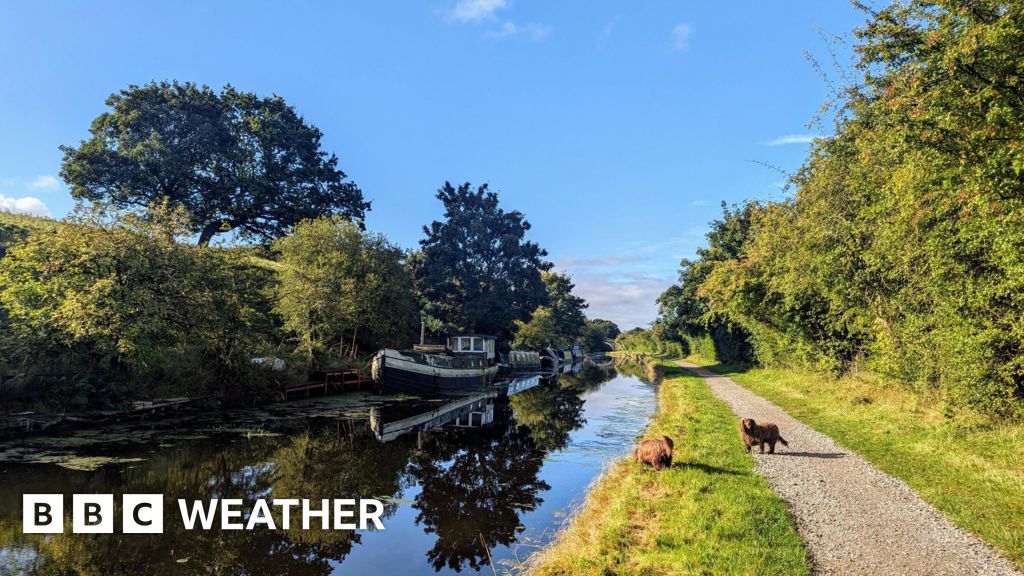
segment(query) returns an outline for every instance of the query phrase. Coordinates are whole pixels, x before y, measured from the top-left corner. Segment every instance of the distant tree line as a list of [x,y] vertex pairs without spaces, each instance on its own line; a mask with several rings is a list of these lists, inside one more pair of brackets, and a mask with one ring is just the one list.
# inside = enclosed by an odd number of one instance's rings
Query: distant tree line
[[784,201],[724,207],[696,261],[683,261],[679,283],[661,295],[658,328],[669,338],[700,343],[726,360],[755,360],[767,365],[797,366],[843,373],[858,366],[920,391],[939,395],[950,412],[965,407],[1010,417],[1024,413],[1024,87],[1020,74],[1024,61],[1024,4],[992,1],[896,2],[881,10],[867,8],[869,23],[855,32],[862,80],[844,90],[833,136],[816,141],[802,169],[791,179],[796,195]]
[[[188,395],[218,402],[248,402],[271,397],[283,381],[305,378],[310,367],[365,367],[367,354],[383,346],[409,346],[424,323],[431,340],[452,332],[483,332],[520,346],[564,346],[581,341],[603,350],[614,324],[588,321],[569,276],[553,272],[545,250],[525,237],[531,225],[519,211],[505,211],[487,185],[445,183],[436,193],[445,210],[443,219],[426,226],[418,250],[407,251],[364,228],[369,202],[338,166],[338,157],[321,150],[321,134],[280,97],[262,98],[226,86],[220,93],[191,83],[163,82],[129,87],[107,99],[108,110],[93,120],[89,137],[77,146],[65,146],[61,173],[80,205],[73,216],[62,222],[0,214],[0,392],[6,407],[33,406],[73,409],[116,406],[131,398]],[[285,371],[272,369],[275,357],[287,360]]]

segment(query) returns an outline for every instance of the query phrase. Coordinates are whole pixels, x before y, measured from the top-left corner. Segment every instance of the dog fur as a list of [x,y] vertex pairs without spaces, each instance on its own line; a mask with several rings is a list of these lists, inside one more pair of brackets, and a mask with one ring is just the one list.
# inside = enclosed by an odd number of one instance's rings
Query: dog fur
[[765,453],[765,445],[767,444],[769,448],[769,453],[775,453],[776,442],[781,442],[784,446],[788,446],[788,442],[781,436],[778,426],[772,423],[767,423],[759,424],[750,418],[746,418],[741,421],[740,426],[744,444],[749,453],[752,446],[756,444],[760,446],[760,453]]
[[673,440],[667,436],[663,436],[660,438],[643,440],[635,449],[633,453],[633,460],[653,467],[656,471],[660,471],[664,467],[671,467],[673,455]]

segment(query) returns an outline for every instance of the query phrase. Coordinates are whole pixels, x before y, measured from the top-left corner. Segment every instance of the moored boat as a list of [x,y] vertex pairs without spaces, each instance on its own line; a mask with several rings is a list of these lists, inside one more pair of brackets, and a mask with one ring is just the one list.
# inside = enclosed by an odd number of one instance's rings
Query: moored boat
[[372,375],[381,393],[404,393],[435,397],[458,396],[489,391],[499,367],[496,361],[494,337],[474,334],[450,336],[446,346],[408,350],[382,349],[375,355],[372,366]]
[[502,366],[512,372],[523,372],[536,371],[541,369],[541,357],[540,353],[534,351],[512,350],[506,354],[502,354],[504,361]]

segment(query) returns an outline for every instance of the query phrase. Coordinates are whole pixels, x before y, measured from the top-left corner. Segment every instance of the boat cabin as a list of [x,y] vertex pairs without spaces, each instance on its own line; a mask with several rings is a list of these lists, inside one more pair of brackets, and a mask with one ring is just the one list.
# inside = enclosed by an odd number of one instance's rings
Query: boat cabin
[[495,344],[496,338],[491,336],[472,334],[462,335],[452,336],[448,338],[448,348],[451,353],[458,355],[479,355],[485,357],[489,362],[495,358]]

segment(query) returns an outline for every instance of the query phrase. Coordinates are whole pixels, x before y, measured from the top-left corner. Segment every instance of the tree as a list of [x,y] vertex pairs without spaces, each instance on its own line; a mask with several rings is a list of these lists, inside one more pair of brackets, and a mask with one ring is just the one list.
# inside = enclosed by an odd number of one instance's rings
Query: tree
[[706,236],[709,245],[697,249],[697,260],[683,259],[680,264],[679,283],[668,288],[657,300],[659,311],[657,326],[659,333],[669,340],[681,342],[688,339],[691,349],[708,357],[728,361],[747,361],[751,359],[751,352],[744,331],[724,313],[714,314],[706,297],[700,294],[699,290],[717,263],[732,262],[740,257],[750,237],[753,218],[763,207],[757,202],[748,202],[740,206],[729,206],[722,201],[722,217],[711,222],[709,231]]
[[144,86],[132,85],[107,99],[110,109],[93,120],[89,138],[76,147],[65,146],[61,172],[74,198],[137,209],[167,200],[186,209],[195,224],[191,231],[199,234],[199,245],[206,245],[216,234],[234,230],[259,239],[278,238],[299,220],[338,213],[359,224],[370,207],[359,188],[338,168],[338,157],[321,150],[321,131],[307,123],[279,96],[261,98],[252,93],[241,92],[228,85],[218,94],[208,87],[187,83],[151,83]]
[[550,269],[552,264],[542,259],[548,254],[535,243],[524,239],[530,225],[519,211],[506,212],[499,207],[498,198],[485,184],[474,189],[467,182],[457,188],[446,182],[436,195],[445,207],[444,221],[436,221],[424,228],[425,238],[420,241],[422,255],[417,264],[415,272],[418,289],[422,298],[430,303],[439,321],[456,329],[490,334],[506,341],[510,339],[516,320],[526,321],[537,307],[547,300],[541,273]]
[[541,275],[547,298],[547,306],[550,310],[556,336],[554,344],[559,347],[567,347],[576,341],[583,333],[587,321],[583,311],[588,305],[584,299],[574,295],[572,291],[575,286],[568,275],[552,272],[546,272]]
[[[942,397],[946,410],[968,409],[1017,418],[1024,412],[1024,242],[1024,152],[1020,138],[1024,125],[1024,100],[1019,79],[1024,55],[1024,6],[1014,2],[920,1],[894,2],[878,10],[862,6],[869,14],[868,23],[856,32],[861,80],[841,91],[834,136],[817,141],[794,179],[796,195],[754,211],[741,251],[722,251],[724,258],[702,259],[684,272],[683,297],[696,296],[712,316],[744,328],[760,362],[842,372],[860,366],[878,373],[881,378]],[[675,305],[678,319],[690,314]]]
[[584,328],[582,338],[583,344],[587,350],[596,352],[607,351],[611,349],[609,342],[613,342],[620,332],[618,326],[611,321],[599,319],[587,319]]
[[551,308],[544,306],[539,306],[533,313],[529,322],[524,322],[516,319],[512,347],[518,349],[538,349],[558,345],[560,338],[555,317]]
[[[239,377],[249,366],[248,357],[262,345],[269,308],[261,291],[267,284],[266,274],[232,252],[203,250],[176,241],[189,228],[182,211],[152,206],[145,218],[132,214],[105,215],[99,212],[80,214],[72,222],[35,231],[28,242],[13,247],[0,261],[0,308],[7,324],[0,338],[0,355],[32,396],[67,407],[110,406],[126,398],[143,396],[155,387],[174,388],[171,379],[181,374],[184,384],[170,394],[195,394],[206,398],[215,397],[230,383],[247,380]],[[202,375],[217,372],[217,381],[205,380]]]
[[278,311],[285,320],[285,328],[294,332],[298,338],[298,350],[311,360],[334,350],[334,356],[343,356],[345,349],[354,356],[361,330],[365,342],[393,346],[407,343],[419,318],[410,276],[404,264],[404,252],[381,235],[366,233],[343,217],[335,216],[300,222],[291,234],[274,243],[281,266]]
[[616,323],[612,321],[603,319],[588,319],[588,323],[602,330],[605,334],[607,339],[612,340],[620,334],[620,330]]

